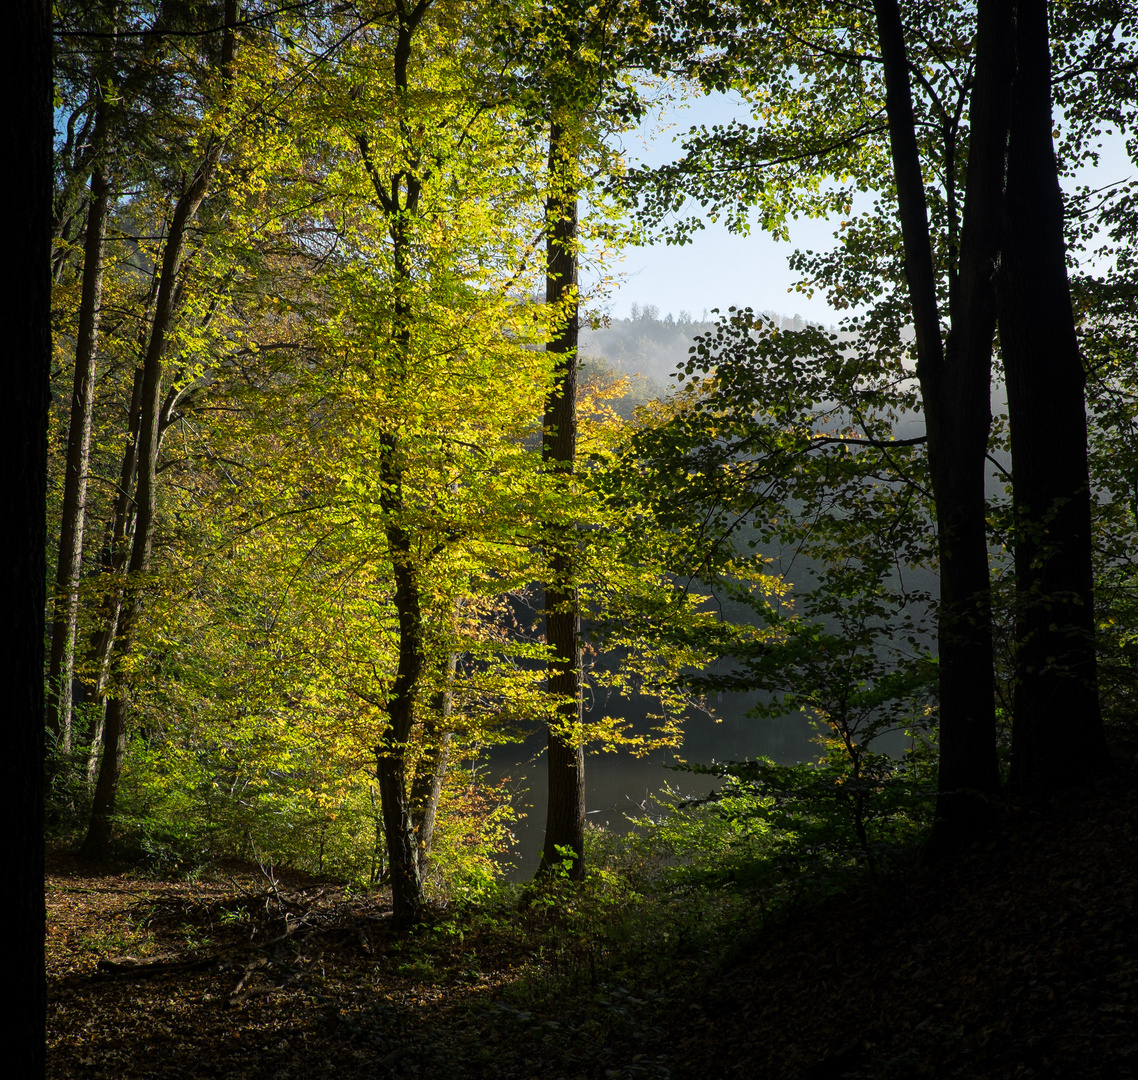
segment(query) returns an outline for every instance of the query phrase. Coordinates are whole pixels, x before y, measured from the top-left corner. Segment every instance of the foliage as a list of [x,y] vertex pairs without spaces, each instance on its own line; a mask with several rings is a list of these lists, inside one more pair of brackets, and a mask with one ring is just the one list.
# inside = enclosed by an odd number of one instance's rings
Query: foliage
[[[773,766],[746,789],[721,791],[719,799],[756,796],[760,782],[802,796],[797,812],[818,821],[819,808],[803,809],[823,790],[831,797],[820,832],[833,828],[830,848],[860,850],[858,860],[875,864],[874,821],[895,814],[891,798],[896,765],[885,749],[891,735],[935,725],[936,664],[927,623],[934,611],[928,585],[933,559],[921,439],[895,436],[914,404],[912,386],[902,363],[883,371],[874,349],[813,327],[791,332],[748,311],[731,311],[695,343],[680,378],[692,377],[683,393],[642,413],[642,422],[609,486],[613,500],[642,499],[653,519],[671,523],[683,538],[679,565],[714,588],[724,613],[702,629],[703,643],[720,661],[711,668],[688,675],[689,685],[703,692],[761,689],[756,715],[777,716],[806,711],[823,732],[822,784],[804,767],[781,776]],[[737,786],[741,776],[708,766]]]
[[[542,527],[560,521],[584,537],[581,569],[590,609],[615,627],[628,604],[667,606],[672,587],[658,567],[625,556],[624,523],[597,499],[592,483],[565,484],[545,471],[534,448],[551,365],[540,345],[564,313],[531,299],[541,283],[545,148],[513,71],[499,69],[497,6],[419,4],[403,77],[392,50],[406,27],[352,11],[250,12],[230,75],[235,85],[231,108],[209,96],[211,38],[198,46],[147,8],[130,13],[158,36],[170,32],[171,100],[162,99],[177,141],[152,128],[156,158],[139,157],[128,188],[126,160],[144,130],[125,118],[107,152],[118,173],[106,275],[103,353],[111,364],[99,373],[90,533],[108,541],[86,547],[80,640],[96,640],[124,586],[119,553],[130,545],[130,470],[123,429],[132,371],[145,344],[147,294],[162,258],[162,228],[179,195],[180,174],[157,149],[186,160],[215,134],[224,146],[179,274],[178,302],[167,345],[154,556],[145,578],[130,585],[145,600],[135,635],[110,672],[97,648],[78,658],[79,675],[92,690],[109,677],[129,695],[133,712],[119,824],[195,859],[230,852],[369,880],[383,876],[370,771],[379,754],[403,753],[406,784],[429,770],[442,745],[458,761],[554,716],[557,706],[540,682],[544,645],[515,618],[528,585],[546,574]],[[509,818],[495,791],[459,780],[443,791],[435,874],[441,882],[484,882]],[[624,651],[596,672],[607,688],[662,694],[659,740],[675,743],[686,694],[675,686],[675,669],[702,660],[690,645],[646,646],[630,632],[597,644]],[[80,131],[96,107],[90,80],[97,60],[77,49],[66,66],[70,122],[59,149],[61,168],[85,169]],[[600,386],[581,398],[582,446],[602,472],[621,430]],[[616,717],[600,717],[578,737],[605,746],[653,744]],[[79,732],[75,777],[94,776],[101,711],[91,707],[91,729]],[[80,272],[75,246],[62,245],[57,304],[64,318]],[[588,171],[620,167],[600,137],[583,150]],[[394,734],[390,705],[401,693],[415,719],[407,734]],[[86,810],[83,780],[58,794],[73,818]],[[69,334],[61,322],[60,379],[67,375]],[[409,683],[400,674],[412,654],[422,669]],[[671,618],[697,605],[678,595]],[[142,107],[123,92],[123,110]],[[597,195],[592,220],[605,221]]]
[[[770,1076],[797,1076],[821,1063],[838,1072],[842,1050],[877,1077],[1005,1075],[1027,1063],[1077,1076],[1125,1072],[1129,1061],[1134,888],[1137,868],[1119,856],[1133,835],[1133,787],[1130,780],[1050,809],[1013,817],[1006,841],[977,851],[963,864],[889,877],[824,901],[765,911],[754,892],[725,887],[650,889],[627,844],[609,834],[589,837],[588,860],[610,872],[610,881],[560,893],[575,910],[571,938],[555,906],[520,908],[512,902],[457,907],[401,939],[384,932],[374,895],[280,874],[271,887],[259,872],[230,867],[190,884],[90,876],[69,862],[52,869],[48,882],[48,971],[58,986],[48,1033],[56,1077],[117,1067],[152,1050],[158,1023],[181,1048],[175,1069],[242,1071],[265,1080],[292,1066],[316,1074],[331,1061],[345,1078],[374,1076],[378,1062],[401,1049],[394,1075],[527,1077],[727,1075],[739,1066]],[[141,966],[86,978],[76,972],[97,960],[131,962]],[[262,960],[243,982],[210,962],[221,951],[241,971]],[[636,873],[635,892],[612,883],[624,866]],[[246,1043],[253,1032],[265,1049],[250,1060]],[[1040,925],[1061,927],[1055,939],[1040,938]],[[993,1014],[1007,1015],[1010,1031],[991,1024]],[[982,934],[953,933],[962,920]],[[1058,983],[1073,992],[1049,997]]]
[[[525,612],[531,584],[549,575],[542,530],[552,522],[573,530],[594,688],[656,696],[653,734],[633,732],[614,709],[574,736],[603,749],[678,745],[684,712],[706,692],[761,687],[763,715],[808,712],[823,731],[823,763],[788,774],[803,820],[829,820],[809,802],[819,791],[854,795],[833,805],[834,844],[865,859],[887,841],[894,791],[916,782],[884,752],[891,733],[935,728],[931,509],[910,345],[873,26],[863,12],[796,5],[744,5],[747,20],[729,29],[693,3],[694,35],[685,39],[668,4],[585,7],[423,4],[403,91],[393,81],[396,21],[345,5],[283,12],[251,5],[242,24],[231,98],[217,94],[218,34],[185,32],[217,14],[211,5],[62,6],[55,282],[56,402],[67,400],[82,263],[81,226],[93,152],[102,153],[114,178],[79,640],[94,642],[123,579],[121,523],[133,377],[144,349],[165,231],[186,179],[212,138],[225,146],[187,247],[167,353],[157,529],[138,638],[112,672],[134,708],[120,817],[126,829],[188,861],[231,851],[368,881],[382,877],[371,777],[377,746],[391,748],[389,708],[400,669],[399,571],[412,570],[422,626],[422,668],[412,691],[415,722],[403,746],[409,783],[448,737],[458,763],[557,714],[539,676],[545,648]],[[582,469],[564,484],[537,460],[541,404],[553,374],[541,347],[565,313],[539,301],[547,145],[538,116],[556,95],[591,112],[593,127],[578,133],[598,255],[621,229],[603,189],[639,197],[644,221],[680,240],[698,221],[674,222],[689,195],[740,230],[756,205],[763,229],[782,235],[791,215],[839,213],[836,251],[795,255],[805,289],[824,288],[837,308],[866,310],[836,334],[746,311],[652,327],[648,312],[610,331],[633,350],[692,340],[677,394],[620,418],[610,400],[620,387],[601,375],[581,395]],[[1108,708],[1121,719],[1133,714],[1134,618],[1133,193],[1121,186],[1096,214],[1089,192],[1072,201],[1072,235],[1114,254],[1113,273],[1087,277],[1076,290],[1091,381],[1102,647]],[[913,22],[918,118],[943,291],[952,289],[966,156],[971,8],[944,4]],[[1064,165],[1074,167],[1104,123],[1130,131],[1134,95],[1123,78],[1133,22],[1125,6],[1065,5],[1056,17]],[[642,114],[645,80],[679,70],[708,86],[734,86],[754,108],[752,124],[689,133],[682,160],[654,174],[625,169],[605,136]],[[444,890],[483,888],[510,823],[501,795],[460,769],[444,789],[434,874]],[[70,821],[84,813],[100,707],[90,701],[78,710],[76,761],[56,795]],[[66,417],[53,416],[51,529],[56,528]],[[730,850],[734,825],[707,817],[709,850]],[[94,645],[77,662],[89,690],[106,675]],[[993,549],[1009,539],[1006,510],[991,502]],[[91,141],[100,105],[116,115],[105,147]],[[96,30],[121,18],[121,52],[106,51]],[[628,33],[608,52],[605,34],[619,24]],[[583,41],[574,78],[559,78]]]

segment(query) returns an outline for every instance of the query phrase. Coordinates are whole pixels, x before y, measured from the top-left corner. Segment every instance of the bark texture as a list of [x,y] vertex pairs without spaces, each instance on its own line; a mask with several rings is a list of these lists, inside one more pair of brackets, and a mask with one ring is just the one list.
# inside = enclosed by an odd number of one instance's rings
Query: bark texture
[[[566,853],[571,853],[569,876],[575,880],[584,876],[583,849],[585,815],[584,752],[579,736],[583,718],[581,677],[580,608],[574,577],[574,538],[552,529],[547,539],[550,578],[545,587],[544,606],[547,642],[550,652],[548,691],[560,700],[558,723],[548,729],[548,796],[546,828],[540,875],[566,862]],[[577,437],[576,403],[578,362],[577,247],[578,219],[577,194],[573,180],[576,164],[566,127],[554,119],[550,129],[549,169],[552,191],[547,203],[547,302],[564,306],[563,323],[547,349],[555,358],[555,381],[546,402],[543,427],[543,460],[555,471],[571,475],[575,465]]]
[[419,920],[424,901],[416,844],[413,806],[407,782],[407,747],[414,724],[417,698],[425,665],[424,634],[417,567],[413,564],[409,537],[392,519],[402,508],[401,476],[393,463],[397,446],[392,438],[384,449],[384,512],[389,521],[386,531],[395,584],[395,602],[398,618],[398,667],[386,706],[388,724],[384,736],[376,750],[376,772],[380,795],[392,895],[394,926],[405,930]]
[[941,593],[938,630],[940,698],[940,749],[938,813],[933,849],[951,847],[974,834],[986,815],[986,798],[998,789],[990,599],[984,473],[990,417],[989,398],[995,311],[991,280],[998,245],[1003,182],[1002,134],[1005,129],[1007,89],[999,52],[1007,45],[1008,9],[1003,0],[980,4],[977,75],[970,105],[974,132],[967,179],[959,265],[953,280],[948,346],[942,340],[927,212],[915,126],[902,20],[896,0],[874,0],[884,65],[891,146],[902,221],[906,274],[916,332],[919,377],[926,414],[932,483],[936,500]]
[[1109,763],[1098,699],[1084,373],[1076,338],[1066,266],[1062,200],[1052,139],[1050,60],[1046,0],[1021,0],[1016,6],[1015,54],[1016,74],[1008,153],[1007,231],[999,279],[999,322],[1007,384],[1014,495],[1016,605],[1012,785],[1022,791],[1039,792],[1084,782]]

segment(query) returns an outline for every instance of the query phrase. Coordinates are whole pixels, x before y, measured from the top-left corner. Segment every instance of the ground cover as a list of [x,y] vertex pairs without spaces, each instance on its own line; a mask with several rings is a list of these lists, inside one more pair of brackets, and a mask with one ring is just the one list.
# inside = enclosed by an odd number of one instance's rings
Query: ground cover
[[392,934],[387,897],[300,875],[235,865],[212,866],[192,880],[155,880],[127,867],[95,868],[59,854],[48,858],[49,1077],[118,1080],[224,1077],[263,1080],[315,1077],[517,1078],[916,1077],[1132,1077],[1138,1070],[1138,794],[1133,769],[1123,769],[1092,790],[1036,807],[1008,809],[992,839],[947,868],[917,869],[822,899],[768,909],[729,883],[696,885],[655,898],[624,886],[615,874],[580,891],[502,900],[481,909],[443,909],[409,938]]

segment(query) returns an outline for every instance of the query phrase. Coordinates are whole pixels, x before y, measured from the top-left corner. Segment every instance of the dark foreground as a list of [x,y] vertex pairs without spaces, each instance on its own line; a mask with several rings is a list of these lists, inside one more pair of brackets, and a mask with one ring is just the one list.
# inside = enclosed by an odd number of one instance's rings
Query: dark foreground
[[[887,885],[800,908],[739,942],[724,968],[701,962],[698,948],[669,941],[617,977],[577,922],[554,909],[466,924],[444,916],[406,943],[390,935],[384,900],[299,876],[279,876],[275,884],[244,868],[219,869],[193,882],[161,882],[99,871],[69,859],[48,859],[49,1077],[125,1080],[222,1077],[243,1080],[430,1078],[777,1078],[1050,1077],[1124,1080],[1138,1073],[1138,799],[1130,771],[1048,808],[1010,814],[998,838],[949,869],[917,872]],[[540,918],[562,934],[556,956],[519,931],[518,922]]]

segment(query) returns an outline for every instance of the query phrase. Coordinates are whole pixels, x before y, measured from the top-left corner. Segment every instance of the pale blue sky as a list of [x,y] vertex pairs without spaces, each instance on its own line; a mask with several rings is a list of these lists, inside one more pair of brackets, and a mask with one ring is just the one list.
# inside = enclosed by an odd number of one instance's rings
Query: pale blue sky
[[[747,236],[731,235],[723,225],[709,224],[694,236],[693,242],[682,247],[663,245],[626,249],[613,269],[621,283],[603,306],[614,317],[627,317],[632,303],[657,305],[661,316],[686,310],[698,319],[705,309],[750,306],[758,310],[773,310],[789,317],[800,313],[805,319],[829,325],[841,317],[829,308],[820,292],[810,298],[792,290],[797,276],[788,269],[787,260],[796,248],[823,250],[833,246],[836,226],[821,220],[792,222],[790,243],[776,241],[756,228]],[[672,126],[654,135],[646,124],[640,136],[626,136],[625,147],[630,157],[650,162],[667,162],[679,153],[678,143],[672,142],[695,124],[724,123],[750,115],[735,96],[717,95],[694,99],[685,108],[669,110],[659,122]],[[1080,177],[1086,182],[1093,180],[1097,187],[1135,174],[1118,137],[1106,142],[1102,165],[1094,176]]]
[[[750,306],[758,310],[772,310],[828,324],[836,319],[819,293],[810,299],[791,290],[797,276],[788,269],[787,260],[796,247],[817,249],[831,246],[834,227],[825,221],[800,221],[792,224],[792,241],[779,243],[755,227],[748,236],[733,235],[721,224],[707,223],[705,229],[694,234],[692,243],[681,246],[660,245],[626,249],[615,269],[623,281],[610,300],[611,315],[626,318],[632,303],[657,305],[662,315],[686,310],[698,319],[705,309]],[[748,108],[734,95],[713,95],[689,100],[684,107],[667,110],[642,127],[641,132],[626,137],[625,148],[630,158],[660,164],[679,156],[679,141],[692,125],[726,123],[751,117]]]

